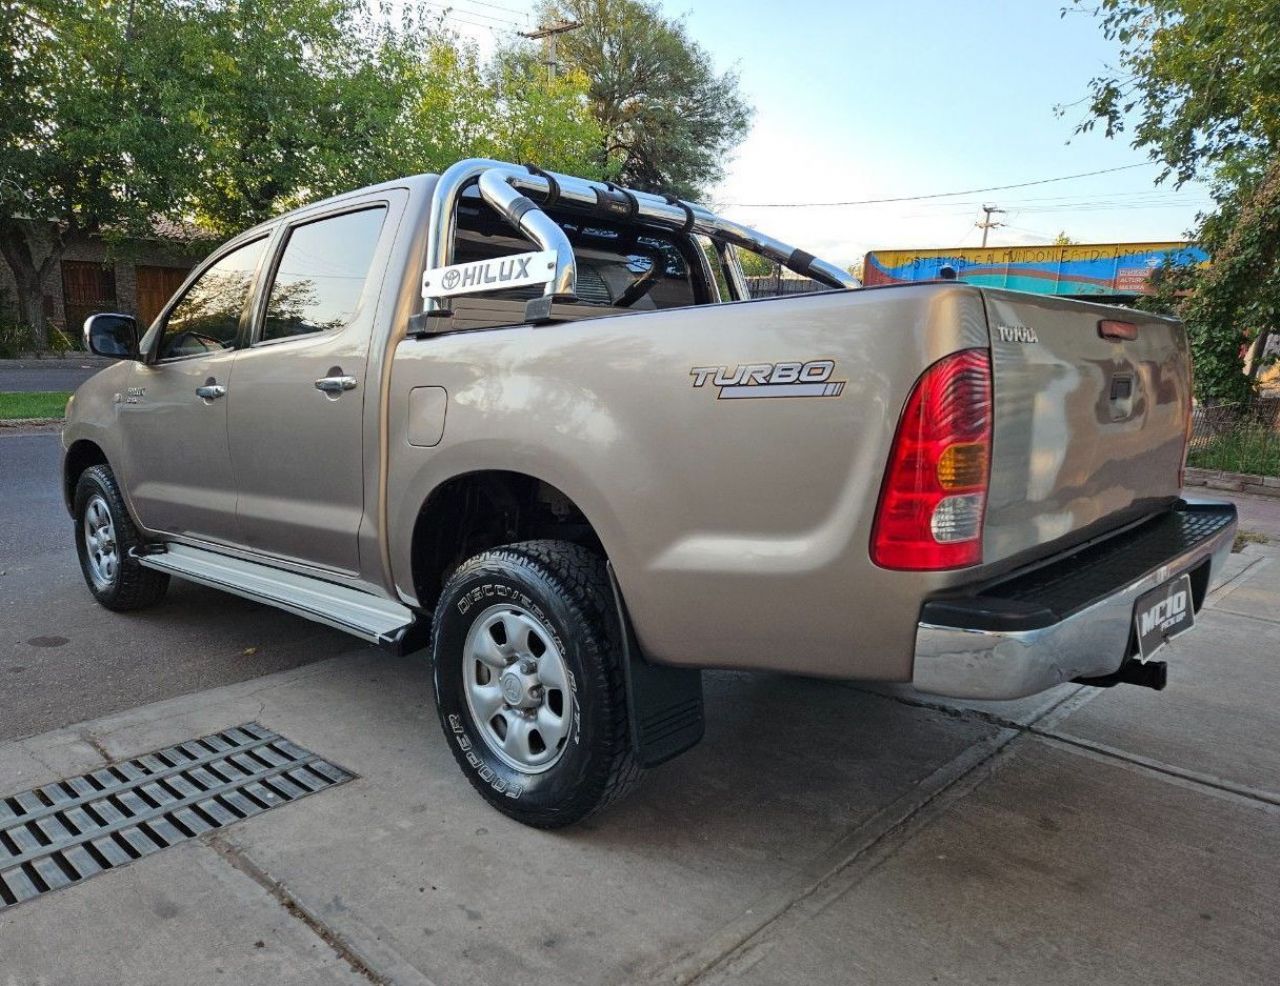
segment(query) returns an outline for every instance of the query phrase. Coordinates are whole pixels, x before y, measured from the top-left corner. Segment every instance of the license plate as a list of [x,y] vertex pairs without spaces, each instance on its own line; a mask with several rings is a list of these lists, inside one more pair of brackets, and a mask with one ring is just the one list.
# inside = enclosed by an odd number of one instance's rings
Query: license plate
[[1195,623],[1190,580],[1189,576],[1184,574],[1162,584],[1142,595],[1135,604],[1134,625],[1138,640],[1140,660],[1145,662],[1170,639],[1192,628]]

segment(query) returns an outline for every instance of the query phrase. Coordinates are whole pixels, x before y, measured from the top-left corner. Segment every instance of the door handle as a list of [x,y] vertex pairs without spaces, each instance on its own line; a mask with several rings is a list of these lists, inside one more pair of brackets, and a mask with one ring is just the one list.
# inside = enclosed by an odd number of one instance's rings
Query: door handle
[[355,377],[347,375],[335,375],[317,379],[314,383],[315,387],[328,395],[335,396],[356,388],[357,382]]
[[212,400],[224,397],[228,389],[223,385],[212,383],[207,383],[204,385],[200,386],[195,389],[195,393],[201,398],[207,400]]

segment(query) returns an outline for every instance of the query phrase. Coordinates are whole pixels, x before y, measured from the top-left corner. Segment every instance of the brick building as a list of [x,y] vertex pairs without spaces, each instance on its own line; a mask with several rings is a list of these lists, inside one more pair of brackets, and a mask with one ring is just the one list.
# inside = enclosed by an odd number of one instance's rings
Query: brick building
[[[52,325],[77,340],[85,316],[98,312],[113,311],[135,314],[143,326],[147,326],[182,282],[189,271],[211,248],[212,242],[202,238],[194,227],[162,222],[156,224],[154,237],[107,242],[98,237],[85,237],[69,243],[60,262],[44,279],[43,307]],[[0,319],[10,320],[16,318],[16,285],[8,265],[0,258]],[[38,258],[46,252],[37,246],[33,251]]]

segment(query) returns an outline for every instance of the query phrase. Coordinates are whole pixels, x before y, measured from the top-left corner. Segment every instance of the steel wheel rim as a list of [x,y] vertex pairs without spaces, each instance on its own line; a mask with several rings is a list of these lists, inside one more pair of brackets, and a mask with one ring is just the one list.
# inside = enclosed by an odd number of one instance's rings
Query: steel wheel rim
[[83,525],[86,556],[90,576],[96,588],[103,590],[111,588],[118,577],[119,567],[118,547],[110,507],[102,496],[94,494],[86,506]]
[[506,765],[525,774],[538,774],[555,766],[567,746],[573,718],[573,699],[568,669],[555,639],[544,623],[523,607],[500,603],[483,610],[470,627],[463,648],[463,683],[468,709],[484,743]]

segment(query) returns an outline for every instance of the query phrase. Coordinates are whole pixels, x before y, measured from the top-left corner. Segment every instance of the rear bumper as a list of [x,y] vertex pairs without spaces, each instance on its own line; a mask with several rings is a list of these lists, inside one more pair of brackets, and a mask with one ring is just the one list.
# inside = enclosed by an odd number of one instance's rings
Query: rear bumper
[[932,600],[924,605],[917,628],[913,685],[922,691],[959,698],[1012,699],[1030,695],[1080,677],[1100,677],[1116,671],[1137,649],[1132,630],[1134,603],[1144,593],[1178,574],[1190,573],[1196,612],[1219,577],[1236,531],[1236,510],[1232,503],[1184,500],[1167,513],[992,583],[975,587],[965,594]]

